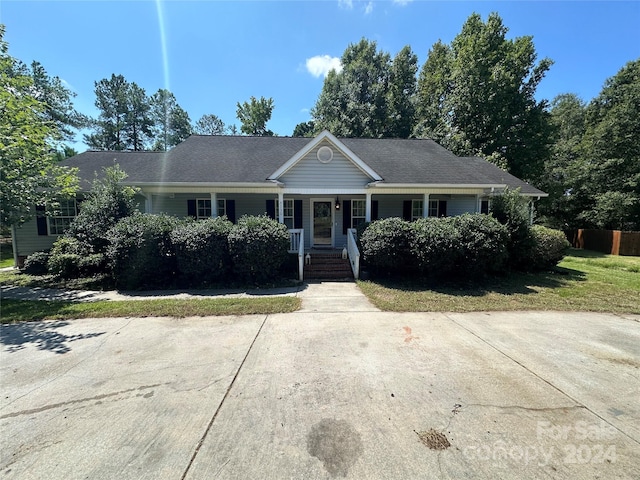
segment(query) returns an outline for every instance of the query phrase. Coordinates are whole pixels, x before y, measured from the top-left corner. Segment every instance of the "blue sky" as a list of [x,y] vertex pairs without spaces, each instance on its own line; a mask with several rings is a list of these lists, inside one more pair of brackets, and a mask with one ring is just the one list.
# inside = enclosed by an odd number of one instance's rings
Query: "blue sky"
[[[310,119],[309,110],[314,104],[322,88],[324,63],[335,62],[349,44],[364,38],[376,41],[379,48],[394,55],[407,43],[418,56],[420,66],[426,60],[429,49],[438,39],[448,43],[458,34],[469,15],[477,11],[485,20],[490,12],[498,12],[509,29],[508,38],[532,35],[539,58],[548,57],[556,62],[538,88],[538,98],[551,99],[561,93],[574,92],[587,102],[599,93],[605,80],[615,74],[625,63],[640,57],[640,2],[550,1],[487,1],[483,2],[404,0],[373,1],[347,0],[297,1],[60,1],[0,0],[0,23],[5,23],[10,55],[28,63],[38,59],[51,75],[59,76],[77,95],[74,102],[78,110],[96,116],[94,82],[117,73],[145,88],[149,95],[161,88],[169,88],[194,122],[204,114],[215,113],[227,124],[239,123],[235,117],[236,104],[255,96],[273,97],[275,106],[269,128],[279,135],[291,135],[296,124]],[[78,135],[77,150],[86,149]]]

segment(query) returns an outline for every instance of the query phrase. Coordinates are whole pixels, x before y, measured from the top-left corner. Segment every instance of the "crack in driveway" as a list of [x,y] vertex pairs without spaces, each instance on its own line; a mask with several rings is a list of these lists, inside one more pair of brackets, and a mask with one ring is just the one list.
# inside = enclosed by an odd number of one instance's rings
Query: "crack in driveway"
[[181,480],[185,479],[197,456],[223,405],[228,397],[231,390],[235,383],[237,378],[247,359],[269,316],[267,315],[264,319],[259,328],[246,353],[240,364],[221,401],[208,424],[202,436],[198,442],[186,468],[181,478]]
[[610,426],[635,443],[640,444],[637,439],[636,439],[612,423],[589,407],[584,404],[539,374],[528,367],[523,363],[502,350],[469,328],[463,325],[447,314],[444,314],[446,318],[484,343],[507,358],[514,362],[531,374],[574,402],[575,402],[576,406],[583,408]]

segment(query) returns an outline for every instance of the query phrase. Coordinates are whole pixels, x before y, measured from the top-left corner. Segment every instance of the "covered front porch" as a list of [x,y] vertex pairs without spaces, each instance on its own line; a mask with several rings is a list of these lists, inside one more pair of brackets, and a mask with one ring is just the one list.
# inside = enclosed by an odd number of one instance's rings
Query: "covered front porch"
[[268,215],[293,230],[304,229],[304,248],[344,248],[347,244],[347,231],[363,223],[383,218],[400,217],[410,221],[422,217],[459,215],[465,213],[488,212],[491,189],[472,189],[457,193],[443,190],[387,191],[380,188],[372,189],[365,192],[331,191],[305,193],[284,191],[280,189],[260,192],[248,192],[237,189],[221,191],[174,192],[144,189],[140,191],[145,200],[144,210],[149,213],[164,213],[180,217],[190,216],[197,219],[226,216],[234,223],[241,215]]
[[234,222],[243,215],[267,215],[288,227],[290,234],[290,252],[300,255],[300,279],[303,275],[304,257],[309,253],[312,259],[315,251],[333,250],[339,254],[345,249],[355,278],[359,276],[359,255],[355,240],[355,233],[358,226],[364,223],[383,218],[400,217],[410,221],[418,218],[448,216],[477,212],[487,212],[491,190],[478,188],[456,193],[445,189],[395,189],[373,188],[357,191],[342,190],[305,192],[291,191],[274,185],[271,189],[259,191],[237,188],[220,188],[215,191],[167,191],[167,187],[161,189],[142,189],[146,212],[151,213],[164,213],[180,217],[188,216],[198,219],[225,216]]

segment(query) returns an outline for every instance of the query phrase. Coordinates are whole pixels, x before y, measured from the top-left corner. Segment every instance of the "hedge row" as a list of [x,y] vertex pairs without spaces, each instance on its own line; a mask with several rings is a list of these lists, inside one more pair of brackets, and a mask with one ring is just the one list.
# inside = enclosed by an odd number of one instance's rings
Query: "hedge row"
[[[428,278],[475,278],[515,268],[534,270],[550,268],[560,261],[569,245],[561,232],[537,226],[529,229],[527,233],[530,249],[526,252],[521,241],[515,250],[508,226],[504,225],[492,216],[481,214],[465,214],[460,216],[440,218],[423,218],[411,223],[398,218],[390,218],[373,222],[366,227],[359,236],[359,242],[364,261],[374,274],[389,274],[416,275]],[[516,256],[510,256],[510,251],[517,252]],[[523,258],[530,259],[526,263]]]
[[224,217],[199,221],[177,218],[172,216],[136,213],[120,220],[105,236],[108,242],[104,253],[86,255],[82,243],[77,238],[66,236],[57,240],[49,254],[38,252],[28,257],[25,266],[26,273],[41,273],[46,270],[63,278],[81,277],[101,273],[110,275],[117,287],[123,289],[143,289],[210,285],[225,280],[235,279],[242,282],[256,284],[268,282],[280,276],[288,258],[289,234],[285,226],[265,216],[247,216],[240,218],[235,226]]

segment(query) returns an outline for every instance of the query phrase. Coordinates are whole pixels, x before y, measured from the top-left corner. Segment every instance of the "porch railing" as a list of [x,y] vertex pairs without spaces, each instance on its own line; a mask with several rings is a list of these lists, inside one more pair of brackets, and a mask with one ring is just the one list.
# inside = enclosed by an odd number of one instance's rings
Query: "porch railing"
[[299,244],[304,244],[303,239],[303,229],[289,229],[290,238],[290,242],[289,253],[297,253],[299,249]]
[[299,280],[303,282],[304,270],[304,229],[289,229],[290,237],[290,246],[289,253],[298,253],[298,266]]
[[360,260],[360,253],[357,246],[356,239],[356,229],[350,228],[347,232],[347,249],[349,261],[351,266],[354,277],[356,280],[359,278]]

